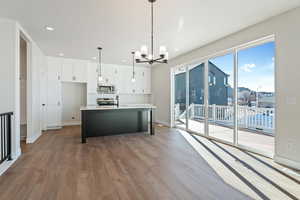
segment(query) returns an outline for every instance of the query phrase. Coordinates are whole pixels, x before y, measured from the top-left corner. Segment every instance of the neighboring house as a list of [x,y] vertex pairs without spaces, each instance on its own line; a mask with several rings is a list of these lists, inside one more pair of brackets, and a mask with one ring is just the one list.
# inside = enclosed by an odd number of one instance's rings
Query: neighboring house
[[[228,82],[228,75],[221,70],[215,65],[209,61],[209,79],[208,77],[209,85],[209,104],[224,105],[228,105],[229,92],[228,87],[229,87]],[[199,104],[204,104],[204,63],[193,68],[189,72],[189,99],[190,103]],[[186,98],[185,93],[186,77],[184,72],[179,74],[175,75],[175,104],[185,104]]]
[[258,104],[259,107],[262,108],[274,108],[275,106],[275,97],[273,93],[263,93],[259,95]]

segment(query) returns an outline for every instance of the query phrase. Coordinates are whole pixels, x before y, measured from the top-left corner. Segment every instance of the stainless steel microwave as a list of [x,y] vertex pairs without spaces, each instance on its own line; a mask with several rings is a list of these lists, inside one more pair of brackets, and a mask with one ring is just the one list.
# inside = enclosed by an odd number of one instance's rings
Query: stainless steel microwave
[[99,94],[114,94],[116,93],[116,89],[114,85],[99,85],[97,90]]

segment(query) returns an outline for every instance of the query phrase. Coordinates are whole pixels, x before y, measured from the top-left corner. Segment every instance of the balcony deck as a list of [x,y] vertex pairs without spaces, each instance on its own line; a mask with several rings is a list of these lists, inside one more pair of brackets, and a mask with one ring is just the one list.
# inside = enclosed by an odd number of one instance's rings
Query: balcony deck
[[[257,150],[264,153],[268,155],[272,155],[274,154],[274,150],[275,140],[273,136],[256,131],[253,130],[241,129],[238,132],[238,144],[244,146]],[[209,136],[226,141],[232,143],[233,139],[233,129],[225,126],[220,125],[215,123],[216,124],[209,124]],[[188,121],[189,127],[189,129],[194,132],[202,134],[204,133],[204,122],[202,121],[190,120]],[[175,121],[179,123],[175,124],[179,127],[185,128],[185,124],[179,121]]]

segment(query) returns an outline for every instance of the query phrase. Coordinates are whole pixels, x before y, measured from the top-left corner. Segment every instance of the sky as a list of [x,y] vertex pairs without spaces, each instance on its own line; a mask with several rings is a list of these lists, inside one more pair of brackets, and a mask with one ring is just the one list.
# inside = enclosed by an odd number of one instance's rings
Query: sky
[[[270,42],[254,47],[245,49],[238,52],[238,87],[245,87],[250,89],[254,91],[265,92],[274,92],[274,88],[275,82],[274,83],[275,70],[274,66],[275,46],[275,42]],[[209,60],[230,76],[228,82],[233,88],[233,54],[229,54],[224,56],[216,58]]]

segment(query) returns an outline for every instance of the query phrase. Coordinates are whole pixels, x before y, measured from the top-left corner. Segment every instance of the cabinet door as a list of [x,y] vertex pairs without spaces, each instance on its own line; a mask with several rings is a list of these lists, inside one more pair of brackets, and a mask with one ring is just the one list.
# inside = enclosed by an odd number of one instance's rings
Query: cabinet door
[[128,75],[129,76],[127,68],[123,66],[119,66],[118,69],[117,78],[116,80],[117,90],[119,94],[128,94],[130,91],[130,84],[129,79]]
[[108,64],[103,64],[102,67],[102,75],[103,79],[102,83],[108,85],[114,85],[115,81],[115,76],[114,69],[115,69],[114,65]]
[[75,82],[80,82],[82,83],[87,82],[87,68],[88,62],[83,60],[74,60],[73,69],[73,78]]
[[144,73],[145,75],[144,68],[138,67],[137,69],[136,67],[135,73],[135,77],[136,81],[132,84],[134,84],[135,93],[138,94],[144,94],[145,92],[145,80]]
[[151,68],[145,68],[145,73],[144,75],[145,81],[144,85],[145,83],[145,94],[151,94]]
[[74,81],[73,70],[74,61],[71,59],[62,59],[62,65],[61,69],[62,73],[62,81],[66,82],[70,82]]
[[61,127],[61,77],[61,71],[62,60],[58,58],[54,58],[50,57],[48,58],[47,69],[47,120],[47,128],[50,128]]
[[87,92],[90,93],[94,94],[97,93],[97,76],[98,78],[97,69],[97,64],[95,63],[89,63],[88,68],[88,73],[87,88]]

